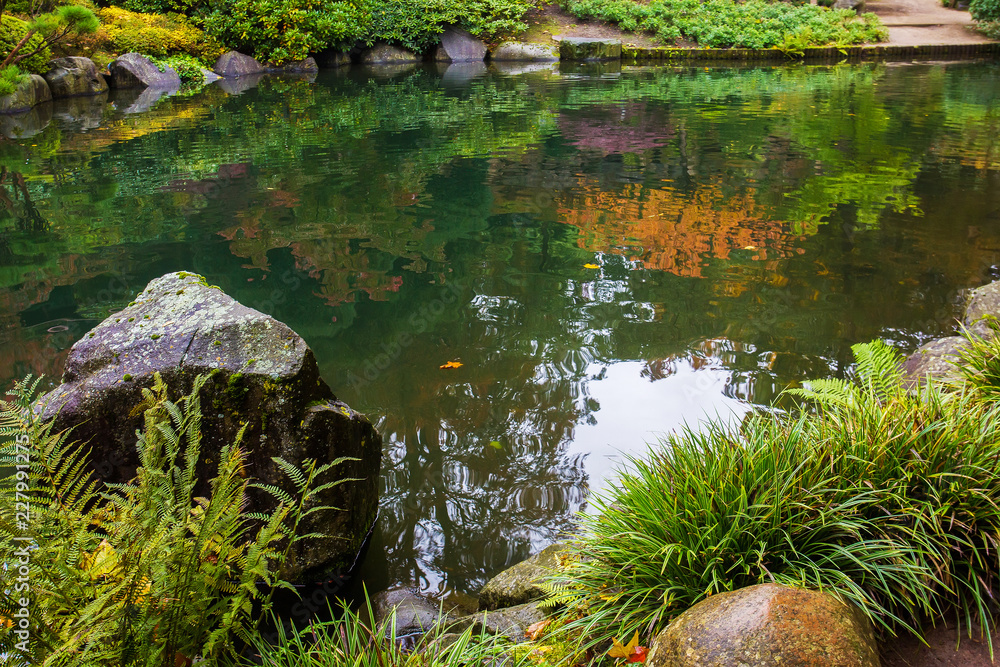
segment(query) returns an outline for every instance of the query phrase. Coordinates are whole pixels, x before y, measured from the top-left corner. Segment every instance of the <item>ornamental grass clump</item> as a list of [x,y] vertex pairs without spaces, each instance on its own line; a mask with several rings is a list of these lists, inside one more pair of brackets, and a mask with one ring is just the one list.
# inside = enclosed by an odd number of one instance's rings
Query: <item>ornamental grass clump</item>
[[[637,629],[650,637],[676,615],[709,595],[765,582],[828,590],[861,608],[882,630],[918,629],[923,619],[955,614],[970,630],[974,623],[989,633],[1000,561],[1000,405],[962,387],[949,391],[931,385],[905,391],[898,354],[882,342],[854,347],[859,364],[855,382],[829,379],[796,392],[816,402],[816,410],[795,417],[758,412],[738,426],[714,423],[699,431],[689,429],[665,439],[644,458],[633,458],[617,483],[595,503],[597,511],[584,519],[585,533],[576,558],[550,585],[554,602],[569,603],[570,629],[593,639],[628,636]],[[987,353],[982,342],[971,344],[965,364]]]

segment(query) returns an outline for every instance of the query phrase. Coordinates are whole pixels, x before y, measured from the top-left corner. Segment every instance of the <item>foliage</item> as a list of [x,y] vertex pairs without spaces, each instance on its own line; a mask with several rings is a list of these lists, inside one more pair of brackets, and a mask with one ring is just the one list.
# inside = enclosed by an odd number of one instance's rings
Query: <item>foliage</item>
[[[261,661],[247,664],[269,667],[444,667],[475,666],[491,664],[490,658],[499,658],[510,644],[501,636],[491,635],[484,629],[478,632],[470,627],[445,641],[439,641],[449,631],[445,622],[428,629],[413,646],[404,646],[396,636],[396,609],[374,626],[365,621],[374,617],[367,595],[365,601],[367,615],[354,612],[346,602],[340,601],[336,610],[331,609],[330,614],[335,620],[312,623],[305,629],[289,631],[279,624],[276,641],[271,643],[258,639],[253,643]],[[503,664],[515,667],[526,664],[525,659],[506,659]]]
[[0,70],[0,96],[6,96],[15,93],[18,87],[27,80],[27,75],[23,74],[17,66],[11,65]]
[[[338,461],[319,468],[311,462],[303,472],[275,459],[292,477],[299,499],[279,489],[269,489],[278,500],[276,511],[263,517],[244,513],[249,482],[245,479],[246,453],[239,438],[223,447],[209,498],[194,498],[201,441],[199,392],[208,377],[197,377],[190,395],[171,403],[164,382],[157,376],[152,389],[143,389],[144,428],[137,442],[141,464],[132,482],[104,487],[89,472],[88,451],[66,433],[55,433],[30,410],[34,385],[26,381],[16,385],[13,402],[2,404],[0,465],[8,474],[0,483],[0,552],[4,563],[14,563],[16,550],[28,539],[30,546],[32,641],[30,654],[21,656],[30,664],[63,665],[98,664],[133,665],[174,664],[175,658],[200,656],[210,665],[235,654],[235,640],[250,641],[255,634],[254,606],[269,610],[271,589],[289,586],[275,576],[297,534],[298,519],[323,507],[303,508],[306,501],[328,485],[315,486],[316,477]],[[0,613],[9,618],[22,594],[9,588],[0,591]],[[25,526],[15,519],[19,494],[27,495],[32,518]],[[15,463],[30,458],[30,473],[10,474]],[[15,436],[27,435],[27,450],[16,450]],[[0,651],[13,651],[12,638],[0,638]],[[28,490],[16,485],[30,479]]]
[[975,29],[985,36],[991,39],[1000,41],[1000,20],[993,20],[989,21],[983,21],[975,24]]
[[165,67],[169,66],[175,70],[183,83],[194,82],[204,82],[204,74],[202,70],[203,65],[202,62],[193,57],[186,54],[167,56],[166,58],[153,58],[152,61],[161,71],[165,71]]
[[855,389],[825,384],[812,386],[821,411],[792,418],[770,414],[753,414],[738,428],[714,422],[701,432],[688,430],[667,439],[644,459],[630,459],[630,469],[597,504],[598,513],[585,519],[587,532],[577,560],[556,580],[580,592],[570,612],[582,616],[566,626],[590,636],[627,636],[632,630],[653,634],[677,613],[712,594],[768,581],[828,590],[853,603],[884,628],[917,628],[922,618],[939,618],[950,611],[990,632],[988,605],[998,590],[996,550],[1000,542],[1000,406],[965,392],[949,395],[930,385],[908,394],[899,382],[897,353],[881,343],[857,347],[860,385]]
[[737,2],[730,0],[653,0],[643,3],[632,0],[568,0],[566,6],[571,13],[581,18],[595,18],[616,23],[624,30],[648,32],[668,43],[685,36],[705,47],[773,48],[786,44],[791,39],[806,46],[844,45],[887,40],[887,33],[878,18],[870,13],[859,18],[853,10],[838,10],[814,5],[752,0]]
[[351,43],[360,37],[365,24],[366,14],[360,1],[353,0],[221,0],[213,4],[204,21],[206,32],[233,49],[252,54],[259,60],[280,63],[303,59],[313,52],[321,51],[331,46]]
[[223,47],[184,16],[176,13],[162,14],[137,13],[118,7],[105,7],[98,12],[103,26],[95,39],[94,48],[119,53],[136,52],[149,56],[165,56],[179,54],[189,55],[209,65],[223,53]]
[[[48,70],[48,61],[52,58],[51,53],[41,34],[34,34],[20,49],[21,53],[31,54],[16,63],[19,69],[24,72],[41,74]],[[0,20],[0,56],[10,54],[28,31],[29,27],[27,22],[9,15],[4,15]]]
[[987,22],[1000,21],[1000,0],[971,0],[969,7],[970,14],[975,21],[980,22]]
[[439,36],[447,25],[459,25],[476,35],[487,39],[519,33],[527,29],[527,24],[523,20],[524,14],[538,3],[533,0],[416,0],[412,2],[400,2],[393,0],[371,0],[371,23],[363,38],[370,44],[380,41],[395,43],[417,52],[422,52],[439,41]]

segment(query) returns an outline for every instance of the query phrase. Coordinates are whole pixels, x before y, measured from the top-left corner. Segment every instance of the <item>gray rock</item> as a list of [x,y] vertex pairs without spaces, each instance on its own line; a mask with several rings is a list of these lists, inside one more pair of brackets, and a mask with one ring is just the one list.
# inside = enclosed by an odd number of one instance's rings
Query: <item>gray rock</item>
[[308,57],[302,60],[289,62],[282,66],[282,71],[289,73],[315,73],[319,70],[316,60],[312,57]]
[[546,615],[539,607],[537,603],[529,603],[493,611],[481,612],[456,619],[449,623],[449,631],[460,633],[471,627],[474,633],[486,633],[505,636],[514,642],[520,642],[525,640],[526,632],[531,625],[545,619]]
[[569,545],[564,543],[552,545],[533,555],[527,559],[505,570],[490,580],[480,592],[479,605],[481,610],[492,610],[519,605],[544,597],[546,592],[537,585],[544,577],[557,569],[560,564],[560,554],[568,553]]
[[496,61],[546,62],[551,62],[559,60],[559,49],[554,45],[532,43],[510,42],[504,42],[497,46],[490,55],[491,60]]
[[[296,581],[337,570],[352,563],[374,521],[377,509],[381,440],[368,420],[337,399],[321,378],[313,353],[294,331],[269,316],[242,305],[199,276],[183,272],[168,274],[151,282],[132,304],[104,321],[73,346],[67,359],[61,385],[39,400],[38,408],[57,430],[73,427],[73,437],[90,443],[97,474],[108,481],[122,482],[134,477],[137,461],[135,432],[141,425],[141,416],[131,412],[141,399],[141,388],[151,386],[154,373],[160,373],[175,397],[189,390],[196,375],[215,372],[203,390],[202,457],[197,495],[207,495],[219,449],[232,441],[245,422],[248,427],[243,441],[249,452],[247,474],[264,483],[289,488],[289,481],[271,458],[278,455],[298,466],[310,458],[323,463],[345,455],[358,459],[335,467],[332,478],[355,478],[320,493],[315,502],[349,510],[312,514],[300,527],[302,533],[323,532],[325,537],[298,542],[284,573]],[[273,499],[256,491],[250,498],[250,511],[271,512]]]
[[621,58],[621,40],[566,37],[560,40],[560,60],[565,61],[613,60]]
[[174,69],[168,66],[162,72],[146,57],[134,52],[124,54],[109,64],[111,88],[150,88],[158,90],[178,90],[181,85],[180,77]]
[[371,65],[393,65],[418,62],[422,59],[416,54],[403,48],[385,44],[379,44],[363,52],[360,60],[362,64]]
[[837,0],[831,5],[835,9],[854,9],[858,15],[866,11],[866,0]]
[[371,598],[374,620],[378,623],[386,622],[395,609],[394,627],[395,637],[401,637],[414,634],[427,632],[433,628],[441,616],[441,606],[428,600],[419,594],[415,589],[408,587],[396,587],[378,593]]
[[861,611],[828,593],[796,589],[772,584],[762,584],[712,596],[696,604],[676,619],[653,640],[646,667],[731,667],[737,665],[753,665],[757,667],[821,667],[831,665],[842,667],[879,667],[879,655],[875,634],[870,621]]
[[983,337],[996,335],[988,323],[995,318],[1000,318],[1000,281],[996,281],[984,286],[971,290],[963,322],[974,333]]
[[906,385],[911,388],[929,381],[948,381],[957,379],[959,375],[954,363],[958,361],[960,351],[967,343],[966,339],[960,336],[952,336],[929,342],[920,347],[904,361],[903,370]]
[[267,71],[266,67],[252,57],[235,51],[231,51],[222,55],[216,62],[213,69],[220,77],[231,78],[259,74]]
[[441,36],[441,42],[435,51],[434,57],[435,61],[456,63],[475,62],[482,62],[486,56],[487,48],[485,43],[467,31],[454,26],[446,29]]
[[35,106],[43,102],[51,101],[52,97],[51,91],[44,78],[36,74],[30,74],[17,88],[13,94],[0,97],[0,114],[20,114],[26,112]]
[[25,139],[36,135],[43,131],[51,122],[53,117],[53,103],[45,102],[34,107],[25,112],[17,114],[0,114],[0,135],[12,139]]
[[49,87],[53,98],[96,95],[108,92],[108,85],[104,78],[99,72],[97,67],[89,58],[74,56],[54,59],[49,62],[50,69],[42,75]]

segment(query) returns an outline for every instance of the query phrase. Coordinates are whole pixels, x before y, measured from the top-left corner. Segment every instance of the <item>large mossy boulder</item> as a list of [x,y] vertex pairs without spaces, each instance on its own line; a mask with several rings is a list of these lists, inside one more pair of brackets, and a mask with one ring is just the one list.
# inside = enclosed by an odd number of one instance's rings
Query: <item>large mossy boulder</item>
[[972,332],[982,336],[991,336],[995,334],[990,323],[1000,317],[1000,281],[995,281],[986,285],[974,289],[970,291],[963,321],[963,325],[970,328]]
[[561,555],[567,553],[569,546],[563,542],[548,547],[519,563],[503,571],[490,580],[481,590],[479,596],[479,606],[481,610],[493,610],[519,605],[543,598],[547,593],[539,585],[545,577],[559,568]]
[[367,65],[395,65],[419,62],[421,60],[420,56],[406,49],[397,46],[386,44],[378,44],[362,53],[360,59],[361,63]]
[[[72,346],[60,386],[40,399],[39,408],[58,430],[73,427],[73,438],[89,442],[97,474],[112,483],[132,479],[137,466],[136,433],[142,417],[133,410],[140,402],[142,388],[151,386],[155,373],[161,374],[176,398],[189,391],[196,375],[213,373],[202,394],[203,434],[199,495],[208,495],[208,482],[214,475],[218,451],[247,423],[243,444],[249,452],[247,474],[264,483],[291,489],[289,480],[271,459],[277,455],[297,465],[310,458],[322,463],[346,456],[356,459],[333,468],[336,478],[351,479],[322,493],[317,502],[343,509],[311,514],[300,527],[302,533],[322,532],[325,537],[298,542],[284,573],[297,581],[342,571],[352,563],[374,521],[377,512],[381,441],[370,422],[338,399],[320,377],[315,357],[302,338],[280,321],[241,304],[199,276],[184,272],[168,274],[151,282],[129,307],[112,315]],[[250,511],[268,512],[274,503],[266,494],[252,495]]]
[[672,622],[652,643],[646,667],[731,667],[737,665],[752,665],[759,667],[879,667],[879,655],[875,634],[870,621],[860,610],[843,602],[831,594],[770,584],[762,584],[712,596],[696,604]]
[[502,42],[490,53],[490,60],[504,62],[554,62],[559,60],[559,51],[555,45],[532,43],[510,42]]
[[36,74],[32,74],[27,76],[12,94],[0,97],[0,114],[16,114],[25,113],[40,103],[52,100],[51,90],[42,76]]
[[621,58],[621,40],[565,37],[560,42],[560,59],[564,61],[591,61],[614,60]]
[[181,85],[180,77],[174,69],[167,65],[162,72],[152,61],[142,55],[134,52],[124,54],[110,63],[110,85],[114,88],[149,88],[157,90],[178,90]]
[[42,75],[49,87],[53,98],[99,95],[108,91],[108,83],[100,73],[95,63],[88,58],[77,56],[66,57],[54,59],[49,62],[49,69]]

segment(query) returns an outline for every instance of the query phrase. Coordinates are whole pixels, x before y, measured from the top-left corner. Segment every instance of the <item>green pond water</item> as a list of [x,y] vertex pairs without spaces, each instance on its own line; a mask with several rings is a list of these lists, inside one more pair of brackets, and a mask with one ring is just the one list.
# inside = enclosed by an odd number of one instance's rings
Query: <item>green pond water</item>
[[145,113],[125,114],[131,99],[105,106],[76,99],[19,124],[31,134],[0,146],[0,309],[0,375],[6,382],[30,372],[57,378],[70,345],[161,273],[194,270],[238,299],[289,324],[312,345],[325,378],[341,398],[370,416],[385,436],[382,513],[361,571],[371,589],[411,582],[430,592],[475,592],[488,577],[558,537],[609,479],[624,455],[641,453],[660,434],[714,415],[728,419],[776,401],[780,390],[808,378],[844,374],[851,364],[850,345],[882,336],[906,351],[953,330],[964,290],[996,278],[1000,261],[1000,66],[988,63],[558,71],[551,67],[482,72],[475,68],[324,72],[316,82],[268,79],[236,96],[218,87],[163,101]]

